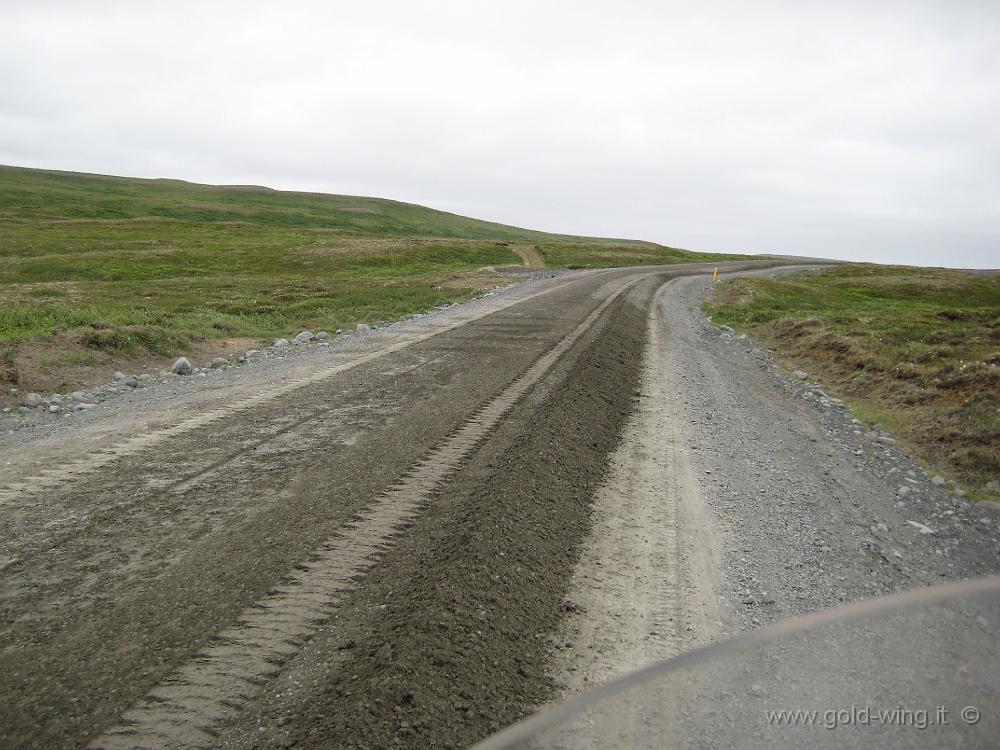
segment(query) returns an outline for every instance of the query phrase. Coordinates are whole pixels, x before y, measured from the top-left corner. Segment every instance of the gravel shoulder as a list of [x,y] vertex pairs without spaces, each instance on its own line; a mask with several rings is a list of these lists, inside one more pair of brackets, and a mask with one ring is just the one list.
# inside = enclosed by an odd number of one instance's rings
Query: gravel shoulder
[[869,432],[841,405],[814,386],[779,370],[770,354],[746,338],[712,325],[699,308],[709,289],[704,276],[671,281],[660,298],[645,355],[642,398],[615,456],[610,476],[595,497],[595,524],[582,551],[568,596],[574,602],[551,648],[552,672],[566,696],[687,648],[804,613],[893,592],[1000,572],[1000,520],[991,510],[975,508],[931,481],[926,472],[885,438]]

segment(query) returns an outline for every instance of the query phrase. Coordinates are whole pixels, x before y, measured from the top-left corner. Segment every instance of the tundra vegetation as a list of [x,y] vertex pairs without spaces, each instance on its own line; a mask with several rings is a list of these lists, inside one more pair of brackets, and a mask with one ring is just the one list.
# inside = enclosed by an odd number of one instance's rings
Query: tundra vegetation
[[783,277],[742,278],[720,284],[714,300],[705,306],[715,322],[742,330],[776,350],[790,368],[815,373],[830,390],[845,399],[859,415],[887,426],[900,442],[932,469],[960,479],[979,497],[995,497],[1000,471],[1000,274],[855,263]]
[[496,269],[523,263],[510,244],[535,246],[550,266],[602,266],[635,263],[669,263],[730,257],[698,254],[648,243],[548,234],[464,217],[416,205],[375,198],[278,191],[254,186],[208,186],[173,180],[149,180],[0,167],[0,380],[30,388],[46,378],[45,387],[66,387],[87,379],[87,367],[97,367],[103,380],[127,358],[152,359],[184,353],[216,339],[260,340],[289,335],[304,329],[344,330],[362,322],[390,321],[444,304],[465,300],[487,289],[510,282]]

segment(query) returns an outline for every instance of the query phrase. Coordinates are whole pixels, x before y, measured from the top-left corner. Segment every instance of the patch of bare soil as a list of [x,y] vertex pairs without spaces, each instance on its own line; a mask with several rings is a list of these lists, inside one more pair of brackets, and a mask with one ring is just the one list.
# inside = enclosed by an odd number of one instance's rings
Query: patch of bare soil
[[544,258],[536,246],[532,245],[512,244],[508,247],[521,258],[526,268],[533,269],[538,269],[545,268],[545,262]]

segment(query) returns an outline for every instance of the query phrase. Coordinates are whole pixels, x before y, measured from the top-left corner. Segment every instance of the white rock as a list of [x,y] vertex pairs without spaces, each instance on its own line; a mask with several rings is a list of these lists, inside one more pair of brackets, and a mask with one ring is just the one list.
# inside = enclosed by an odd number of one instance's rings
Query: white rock
[[116,371],[113,375],[113,381],[118,382],[124,381],[126,377],[124,373],[120,371]]
[[320,331],[315,334],[316,339],[321,341],[326,339],[330,337],[329,333],[325,331]]
[[48,411],[51,413],[57,413],[59,412],[61,407],[57,404],[53,404],[48,407]]
[[308,331],[302,331],[294,337],[294,340],[299,343],[306,343],[313,340],[315,336],[312,332]]
[[357,323],[356,330],[360,332],[366,332],[372,330],[371,326],[365,323]]
[[272,346],[275,348],[280,348],[285,347],[289,345],[289,341],[284,338],[273,339]]
[[934,533],[934,530],[927,526],[921,523],[911,520],[907,520],[907,523],[916,528],[922,534],[928,535]]
[[945,478],[939,475],[935,475],[937,476],[932,477],[931,481],[934,485],[939,486],[943,486],[946,482]]
[[179,375],[190,375],[193,369],[190,363],[186,357],[179,357],[173,364],[170,369],[171,373]]

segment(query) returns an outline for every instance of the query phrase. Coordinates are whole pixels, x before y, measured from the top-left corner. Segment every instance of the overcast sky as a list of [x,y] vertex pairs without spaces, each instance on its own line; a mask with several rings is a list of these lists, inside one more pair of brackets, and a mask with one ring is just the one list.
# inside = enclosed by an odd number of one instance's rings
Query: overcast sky
[[0,163],[137,176],[155,176],[389,197],[510,224],[561,232],[645,239],[700,250],[772,252],[919,264],[1000,267],[1000,1],[853,2],[544,2],[457,0],[453,2],[131,2],[2,0],[0,15]]

